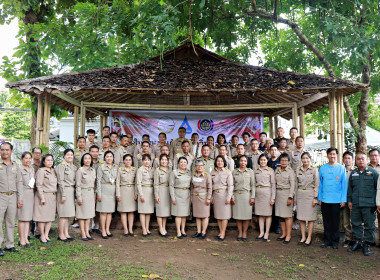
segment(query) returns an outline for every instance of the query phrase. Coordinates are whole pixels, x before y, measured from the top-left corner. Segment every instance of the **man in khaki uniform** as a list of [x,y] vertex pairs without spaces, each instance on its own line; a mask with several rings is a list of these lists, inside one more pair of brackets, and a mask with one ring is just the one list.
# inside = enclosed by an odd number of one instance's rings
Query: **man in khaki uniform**
[[259,166],[258,161],[259,156],[263,153],[259,150],[259,145],[260,145],[258,140],[256,139],[252,139],[251,142],[251,148],[252,152],[248,155],[251,157],[252,163],[252,169],[254,169]]
[[265,145],[266,149],[264,152],[264,154],[265,154],[269,157],[271,157],[270,153],[270,149],[273,144],[274,146],[274,142],[272,138],[267,138]]
[[81,159],[84,153],[88,152],[87,151],[85,147],[86,147],[86,140],[84,137],[80,136],[77,141],[77,147],[74,151],[74,159],[73,164],[78,168],[80,167]]
[[288,150],[292,151],[296,149],[296,139],[298,136],[298,129],[296,127],[292,127],[290,130],[289,135],[290,133],[290,139],[288,140],[287,149],[290,149]]
[[237,135],[233,135],[231,139],[231,145],[229,146],[230,150],[230,155],[232,159],[234,157],[238,155],[237,151],[237,147],[239,143],[239,137]]
[[[102,140],[102,148],[100,148],[99,152],[98,159],[104,161],[104,155],[106,151],[110,150],[110,137],[108,136],[104,136]],[[114,157],[114,159],[116,163],[116,159]]]
[[291,160],[290,159],[290,164],[293,170],[296,170],[298,166],[302,165],[301,158],[302,154],[305,152],[304,147],[304,139],[302,136],[298,136],[296,139],[296,149],[292,151],[289,155]]
[[19,250],[14,247],[14,234],[15,222],[17,214],[17,208],[22,208],[22,188],[23,186],[20,169],[16,162],[11,160],[11,156],[13,152],[13,146],[8,142],[3,142],[0,147],[1,160],[0,161],[0,256],[4,255],[3,251],[1,248],[4,238],[2,226],[5,219],[5,242],[4,251],[16,252]]
[[[367,165],[377,170],[380,174],[380,151],[377,149],[371,149],[369,152],[370,163]],[[378,226],[379,232],[378,239],[379,243],[376,247],[380,248],[380,212],[377,213]],[[378,193],[379,195],[379,190]],[[377,205],[379,205],[378,203]]]
[[94,145],[90,147],[89,152],[92,157],[93,163],[93,167],[95,170],[104,162],[101,160],[99,160],[99,147],[96,145]]
[[[108,136],[109,138],[110,134],[110,127],[108,126],[104,126],[102,130],[102,135],[103,135],[102,137]],[[102,148],[102,140],[104,139],[100,138],[98,142],[99,149],[101,146]]]
[[[208,145],[203,145],[202,148],[201,153],[202,155],[196,160],[200,160],[203,162],[204,166],[204,170],[205,172],[210,173],[214,168],[214,159],[210,158],[210,149]],[[195,172],[195,167],[193,164],[192,168],[192,172]]]
[[278,148],[278,152],[281,154],[283,153],[287,153],[289,156],[292,151],[291,150],[287,148],[287,140],[285,138],[281,138],[283,139],[280,139]]
[[244,147],[246,155],[248,155],[252,152],[251,147],[251,136],[248,132],[244,132],[242,136],[244,143]]
[[208,136],[207,139],[207,145],[209,146],[210,150],[210,158],[215,159],[217,150],[216,146],[214,144],[214,137],[212,136]]
[[150,143],[147,141],[143,141],[141,145],[142,149],[141,153],[138,153],[134,159],[134,165],[137,169],[138,168],[142,166],[143,166],[142,156],[145,154],[149,154],[151,158],[151,167],[153,167],[154,159],[155,157],[153,153],[151,152],[150,151]]
[[117,152],[119,148],[119,144],[117,144],[118,136],[119,135],[115,132],[112,132],[110,135],[110,149],[113,153]]
[[187,168],[185,169],[190,170],[191,170],[192,163],[194,159],[194,157],[190,152],[190,143],[188,140],[184,140],[186,141],[183,141],[181,146],[182,150],[180,153],[175,154],[173,161],[173,170],[176,169],[178,169],[178,162],[179,158],[184,157],[188,160]]
[[[141,144],[137,144],[135,147],[135,149],[133,155],[135,157],[138,155],[136,154],[142,153],[142,143],[146,141],[150,143],[150,136],[148,134],[144,134],[142,137],[142,139]],[[150,146],[149,151],[149,153],[152,153],[152,150]]]
[[88,151],[90,147],[94,145],[98,145],[97,141],[96,143],[95,140],[95,134],[96,134],[95,130],[91,129],[88,129],[86,132],[87,136],[86,147],[85,146],[86,151]]
[[[351,219],[351,214],[348,205],[345,205],[345,206],[341,208],[341,210],[343,214],[343,225],[345,233],[345,240],[343,246],[346,247],[353,245],[354,242],[352,234]],[[346,171],[347,178],[351,177],[350,176],[351,171],[355,169],[354,165],[353,164],[353,159],[354,155],[351,152],[347,151],[343,154],[343,160]]]
[[158,137],[159,143],[154,144],[152,148],[152,151],[155,155],[155,157],[159,157],[161,153],[161,147],[165,145],[166,145],[166,140],[167,138],[165,133],[161,132]]
[[173,139],[170,145],[170,155],[172,160],[176,154],[182,152],[182,147],[181,149],[182,143],[182,142],[186,140],[188,141],[190,146],[190,150],[192,149],[191,140],[185,138],[186,134],[186,130],[184,127],[180,127],[178,130],[178,134],[179,138],[175,139]]
[[[234,160],[229,156],[227,156],[227,147],[226,145],[222,145],[220,146],[219,147],[219,155],[223,156],[226,160],[227,164],[227,168],[232,172],[234,170],[235,164]],[[213,167],[214,169],[214,164]]]
[[129,154],[133,156],[135,146],[130,144],[128,135],[124,135],[120,136],[120,144],[119,148],[117,152],[118,154],[119,162],[114,162],[121,167],[124,166],[123,159],[124,155]]
[[42,149],[39,147],[35,147],[32,149],[32,153],[33,161],[32,166],[35,172],[36,173],[40,167],[40,160],[42,156]]

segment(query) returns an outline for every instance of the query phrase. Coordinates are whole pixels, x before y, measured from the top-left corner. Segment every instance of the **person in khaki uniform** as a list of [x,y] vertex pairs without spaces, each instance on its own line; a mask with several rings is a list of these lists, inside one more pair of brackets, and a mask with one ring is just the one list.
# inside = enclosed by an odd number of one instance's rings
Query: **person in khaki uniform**
[[118,151],[119,147],[119,144],[117,142],[118,138],[118,134],[116,132],[112,132],[111,134],[110,132],[110,149],[114,154]]
[[219,156],[219,149],[221,146],[225,146],[227,150],[227,154],[229,157],[231,153],[230,151],[230,147],[229,149],[228,143],[224,134],[219,134],[217,137],[217,143],[215,145],[215,149],[216,147],[213,157],[214,159],[218,154]]
[[245,131],[242,135],[242,140],[243,138],[244,143],[243,145],[246,153],[249,154],[251,151],[252,153],[251,146],[251,137],[250,133],[246,132]]
[[120,212],[124,233],[122,234],[125,236],[134,236],[133,229],[134,217],[134,213],[137,209],[137,194],[135,186],[135,182],[137,169],[133,165],[133,159],[131,154],[127,154],[123,156],[124,167],[119,167],[116,180],[116,196],[118,203],[117,207],[117,211]]
[[227,163],[223,156],[219,155],[215,160],[215,167],[211,174],[213,190],[212,203],[214,206],[214,216],[218,221],[219,233],[216,237],[218,241],[224,241],[227,227],[228,221],[231,217],[231,199],[233,192],[233,179],[231,171],[226,168]]
[[259,165],[258,161],[259,157],[262,153],[259,149],[259,141],[256,139],[252,139],[251,142],[251,148],[252,152],[248,154],[251,158],[252,162],[252,169],[254,169],[258,167]]
[[281,167],[277,168],[275,173],[276,181],[277,186],[276,191],[275,212],[276,216],[280,217],[280,224],[282,233],[281,237],[277,238],[278,241],[283,241],[284,244],[289,244],[291,239],[291,234],[293,219],[293,199],[295,194],[295,190],[296,180],[294,171],[289,165],[290,157],[285,153],[280,155],[279,159]]
[[[103,138],[105,137],[109,137],[110,135],[110,127],[108,126],[104,126],[102,130],[102,132]],[[100,139],[99,139],[98,143],[98,147],[101,148],[102,146],[103,140],[102,138]]]
[[[298,245],[310,246],[312,239],[312,235],[314,226],[314,222],[317,217],[317,211],[316,206],[318,202],[319,176],[318,168],[312,165],[311,164],[311,158],[310,153],[306,152],[301,155],[302,165],[303,166],[299,166],[296,171],[296,199],[294,199],[294,204],[297,205],[297,217],[300,222],[301,235],[301,239],[298,243]],[[308,222],[308,235],[306,239],[306,222]]]
[[215,159],[217,155],[216,156],[217,152],[217,148],[214,144],[214,140],[213,136],[208,136],[207,138],[207,142],[206,142],[210,149],[210,153],[209,157],[213,159]]
[[96,171],[99,166],[103,163],[104,163],[104,161],[99,159],[99,147],[95,145],[92,145],[89,150],[89,154],[90,154],[92,158],[92,162],[93,164],[92,166],[95,170]]
[[205,239],[208,226],[209,219],[210,213],[210,205],[212,194],[212,183],[210,174],[208,172],[204,172],[204,162],[198,159],[195,163],[195,167],[196,171],[192,174],[190,186],[191,194],[191,202],[193,206],[193,216],[196,217],[197,232],[191,237],[196,238]]
[[57,185],[58,181],[54,167],[53,169],[54,161],[52,154],[46,154],[42,157],[41,164],[41,168],[37,171],[36,178],[36,192],[34,198],[33,220],[38,222],[38,227],[41,235],[39,240],[44,244],[50,242],[49,235],[51,224],[55,219],[57,204],[56,206],[56,201]]
[[159,158],[159,157],[161,154],[161,148],[162,146],[166,146],[166,140],[167,138],[165,133],[161,132],[158,137],[159,142],[153,145],[152,148],[152,152],[155,156],[155,158]]
[[223,145],[222,144],[219,148],[219,155],[223,156],[225,159],[227,163],[227,167],[231,172],[233,171],[235,167],[235,163],[233,159],[229,156],[227,156],[227,146]]
[[86,139],[83,137],[78,137],[77,143],[77,147],[74,151],[74,158],[73,163],[78,169],[80,166],[80,164],[83,154],[87,152],[86,147]]
[[24,152],[21,156],[22,167],[20,165],[20,174],[21,180],[18,182],[22,185],[18,187],[22,193],[21,195],[22,199],[22,205],[18,209],[17,214],[18,220],[18,224],[19,240],[18,244],[23,247],[28,247],[30,244],[29,239],[28,241],[29,226],[32,219],[34,202],[35,171],[31,165],[32,161],[32,154],[29,152]]
[[287,148],[288,143],[286,138],[281,138],[279,141],[278,146],[278,150],[279,154],[285,153],[289,154],[293,151]]
[[191,149],[190,142],[186,140],[182,142],[182,149],[181,153],[179,153],[175,154],[173,162],[173,169],[177,169],[179,168],[178,166],[179,160],[181,157],[185,157],[186,158],[188,163],[186,168],[189,170],[191,170],[192,163],[194,159],[194,157],[190,152],[190,147]]
[[180,169],[175,169],[170,173],[169,180],[169,187],[170,195],[172,203],[171,210],[171,214],[175,217],[175,221],[177,233],[177,238],[181,239],[188,236],[185,231],[186,221],[186,217],[190,215],[190,190],[191,172],[187,168],[188,162],[185,157],[180,157],[177,163]]
[[197,158],[201,155],[201,151],[202,145],[203,144],[199,143],[199,134],[197,133],[193,133],[191,137],[191,140],[192,148],[190,152],[194,155],[195,158]]
[[[161,147],[161,153],[160,157],[162,154],[165,154],[169,156],[169,161],[168,166],[171,171],[173,168],[173,161],[174,160],[170,159],[169,152],[170,151],[169,146],[165,145],[164,145],[162,146]],[[160,161],[159,157],[156,157],[153,164],[153,168],[156,169],[160,166]]]
[[[105,161],[104,156],[107,151],[111,151],[110,148],[110,137],[108,136],[104,136],[102,140],[102,144],[100,149],[99,150],[98,159],[104,161]],[[116,163],[116,160],[115,161]]]
[[231,145],[229,145],[230,155],[231,158],[236,157],[238,155],[237,151],[237,147],[239,143],[239,137],[237,135],[233,135],[231,139]]
[[58,240],[65,242],[74,240],[69,234],[69,218],[75,217],[75,199],[74,197],[75,179],[77,168],[72,162],[73,162],[74,153],[72,149],[66,149],[64,152],[64,161],[56,167],[55,171],[56,171],[58,181],[57,204],[57,210],[59,218],[58,229],[59,227],[59,233]]
[[[256,237],[256,241],[262,240],[264,242],[268,242],[269,238],[269,235],[272,219],[273,206],[275,202],[276,190],[276,181],[274,172],[272,168],[268,167],[268,163],[269,157],[265,154],[261,154],[258,159],[259,163],[259,167],[254,170],[255,174],[256,185],[255,200],[255,213],[259,218],[259,225],[260,233],[258,237]],[[265,233],[263,232],[265,227]]]
[[[380,153],[379,149],[371,149],[368,154],[370,159],[370,161],[368,165],[376,170],[380,173]],[[380,232],[380,212],[378,212],[377,215],[378,226],[379,232]],[[378,235],[378,239],[379,245],[378,243],[377,247],[380,248],[380,233]]]
[[191,140],[185,138],[186,136],[186,130],[184,127],[180,127],[178,130],[178,132],[179,138],[173,139],[170,145],[170,153],[171,159],[174,159],[174,156],[177,154],[182,152],[182,142],[184,141],[188,141],[190,147],[189,149],[189,153],[191,149],[192,150]]
[[76,215],[81,233],[82,241],[95,240],[91,236],[89,232],[90,228],[90,223],[91,219],[95,217],[95,193],[96,171],[93,166],[91,154],[87,153],[83,155],[81,162],[81,166],[76,173],[75,180],[76,200]]
[[19,167],[16,162],[11,160],[11,156],[13,152],[13,146],[8,142],[3,142],[0,147],[1,160],[0,161],[0,227],[0,256],[3,256],[4,254],[1,248],[4,238],[2,226],[3,224],[3,220],[5,220],[5,251],[15,252],[19,251],[14,246],[14,235],[15,221],[17,213],[17,208],[21,208],[22,204],[23,194],[22,190],[21,175]]
[[[204,164],[204,171],[208,173],[209,173],[213,170],[214,166],[214,159],[210,158],[210,147],[207,145],[203,145],[201,150],[202,156],[197,159],[198,160],[202,161]],[[193,167],[191,171],[195,172],[195,169],[194,162],[192,162]]]
[[[159,161],[160,165],[155,169],[154,174],[154,193],[156,205],[156,212],[157,220],[159,227],[159,232],[160,236],[164,237],[168,237],[169,235],[166,230],[167,217],[170,217],[171,207],[169,187],[169,177],[171,169],[168,165],[170,161],[169,155],[165,154],[160,154]],[[161,150],[163,147],[167,147],[162,145]]]
[[138,168],[136,175],[136,187],[138,194],[138,212],[140,215],[140,222],[142,226],[142,236],[145,237],[152,234],[151,233],[149,228],[150,224],[150,217],[153,212],[154,214],[154,198],[153,181],[154,171],[152,165],[151,156],[148,154],[143,154],[142,159],[143,165]]
[[117,150],[119,162],[114,162],[117,164],[121,167],[124,167],[124,164],[123,159],[125,155],[130,154],[128,155],[133,155],[135,147],[134,145],[129,144],[129,139],[128,135],[124,135],[120,136],[120,145],[118,151]]
[[305,152],[304,147],[304,139],[302,136],[298,136],[296,139],[296,149],[295,149],[289,153],[290,159],[290,165],[293,170],[297,170],[297,167],[302,165],[301,159],[301,155]]
[[95,137],[96,133],[94,129],[89,129],[86,131],[87,137],[87,139],[85,149],[87,151],[89,151],[89,148],[94,145],[98,146],[98,144],[95,140]]
[[249,222],[252,218],[254,199],[255,201],[255,175],[252,169],[247,168],[248,158],[246,155],[242,155],[239,159],[239,167],[232,172],[234,189],[231,201],[232,205],[232,209],[233,217],[236,221],[237,226],[238,230],[238,234],[237,241],[247,241],[247,233],[249,225]]
[[33,161],[32,166],[36,174],[40,167],[42,154],[42,149],[39,147],[34,147],[32,150],[32,155]]
[[151,161],[151,167],[153,167],[153,163],[154,155],[151,151],[150,153],[150,144],[148,141],[144,141],[141,145],[142,149],[141,153],[138,153],[134,158],[134,165],[137,169],[142,166],[143,166],[143,155],[148,154],[152,160]]
[[296,149],[296,139],[298,136],[298,129],[296,127],[292,127],[290,130],[289,135],[290,133],[290,139],[288,141],[287,146],[287,150],[288,148],[291,152],[292,151]]
[[110,226],[112,219],[112,215],[115,211],[116,197],[116,185],[115,183],[117,175],[118,166],[114,162],[114,156],[112,151],[106,151],[104,155],[105,162],[99,166],[97,170],[96,187],[97,200],[96,207],[96,211],[100,213],[100,218],[101,234],[103,239],[107,239],[114,236],[110,232]]
[[[351,212],[347,205],[343,206],[345,207],[342,207],[341,211],[343,215],[343,226],[345,233],[345,240],[343,244],[344,248],[354,244],[354,240],[352,235],[351,218]],[[343,162],[346,170],[346,174],[347,178],[349,178],[351,171],[355,169],[354,164],[353,166],[354,156],[352,152],[346,151],[343,155]]]
[[[139,153],[143,154],[142,150],[142,146],[143,142],[148,142],[150,146],[150,136],[148,134],[144,134],[142,137],[142,139],[141,144],[139,144],[135,145],[135,149],[133,155],[134,155],[134,159]],[[153,152],[152,151],[151,147],[149,147],[149,152],[148,152],[149,154]]]

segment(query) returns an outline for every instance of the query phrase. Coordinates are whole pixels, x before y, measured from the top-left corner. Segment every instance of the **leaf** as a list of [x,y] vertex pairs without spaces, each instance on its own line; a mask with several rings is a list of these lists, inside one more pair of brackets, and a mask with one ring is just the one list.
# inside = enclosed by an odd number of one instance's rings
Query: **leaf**
[[149,278],[149,275],[142,275],[142,278]]
[[215,256],[219,256],[221,254],[217,253],[211,253],[211,255]]
[[306,265],[302,264],[299,264],[299,267],[304,267]]
[[203,8],[205,5],[205,0],[202,0],[199,5],[200,9],[204,9]]
[[97,246],[100,248],[103,246],[100,244]]
[[284,255],[280,255],[281,259],[282,258],[286,257]]
[[288,81],[288,83],[294,85],[295,83],[296,82],[290,81]]
[[157,274],[150,274],[149,277],[149,279],[160,279],[161,277]]
[[333,266],[330,268],[334,269],[338,268]]
[[40,247],[40,250],[46,250],[46,247]]
[[55,263],[56,262],[51,261],[47,263],[47,265],[51,265]]

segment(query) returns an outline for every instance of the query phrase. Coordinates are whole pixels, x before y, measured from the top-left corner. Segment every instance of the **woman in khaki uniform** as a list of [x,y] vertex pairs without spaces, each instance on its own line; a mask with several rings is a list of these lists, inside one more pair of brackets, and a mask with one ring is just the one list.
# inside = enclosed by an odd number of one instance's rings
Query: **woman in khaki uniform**
[[35,194],[34,199],[33,220],[38,222],[38,227],[41,235],[39,240],[44,244],[50,242],[49,235],[51,224],[55,219],[56,209],[56,204],[57,182],[58,182],[56,174],[54,168],[53,169],[54,161],[52,154],[45,154],[41,160],[41,168],[37,171],[36,176],[36,188],[37,190]]
[[154,202],[153,179],[154,171],[152,167],[152,163],[150,154],[142,154],[142,160],[143,166],[138,168],[136,176],[136,186],[139,198],[138,203],[138,212],[140,215],[140,222],[142,226],[142,236],[145,237],[149,235],[152,235],[149,228],[150,224],[150,217],[153,212],[154,214]]
[[218,241],[224,241],[227,227],[228,221],[231,217],[231,204],[230,204],[233,192],[233,179],[232,174],[230,170],[226,169],[227,162],[223,156],[220,155],[216,157],[214,165],[215,169],[211,173],[212,184],[213,190],[212,202],[214,205],[214,216],[218,221],[219,233],[217,237],[216,237]]
[[280,217],[280,224],[282,233],[281,237],[277,238],[277,241],[283,241],[284,244],[289,244],[291,239],[291,234],[293,219],[293,200],[295,192],[295,188],[296,180],[294,170],[289,166],[290,158],[288,154],[284,153],[279,156],[280,167],[276,169],[275,175],[277,187],[276,188],[275,215]]
[[210,174],[204,171],[204,162],[201,160],[197,160],[195,163],[196,172],[193,173],[191,179],[191,200],[193,207],[193,216],[196,217],[197,232],[191,237],[196,238],[205,239],[209,221],[210,211],[210,205],[212,194],[212,183]]
[[[297,205],[297,217],[300,221],[301,239],[298,243],[299,245],[310,246],[312,240],[312,236],[314,225],[314,221],[316,220],[317,212],[316,206],[318,202],[319,179],[319,175],[318,168],[311,165],[311,157],[308,152],[304,152],[301,156],[302,166],[299,166],[296,171],[296,177],[297,181],[296,190],[296,199],[294,200],[294,204]],[[306,221],[308,221],[308,235],[306,240]]]
[[102,238],[107,239],[114,236],[110,232],[110,226],[112,219],[112,215],[115,211],[116,197],[116,185],[115,183],[117,175],[118,165],[114,163],[114,155],[112,151],[109,150],[105,152],[104,157],[105,162],[98,167],[97,171],[96,186],[97,200],[96,207],[96,211],[100,213],[100,222]]
[[30,243],[28,239],[29,228],[30,222],[33,217],[34,195],[35,177],[35,173],[34,169],[31,165],[32,161],[32,154],[29,152],[24,152],[21,156],[21,161],[22,165],[20,168],[20,170],[22,181],[18,182],[23,185],[19,188],[22,192],[21,196],[22,198],[22,206],[17,210],[18,222],[19,241],[18,244],[24,247],[29,245]]
[[123,158],[124,167],[120,167],[117,174],[116,183],[116,197],[118,202],[117,209],[121,216],[121,220],[123,227],[124,232],[123,236],[134,236],[133,230],[134,218],[134,213],[137,209],[137,194],[135,186],[135,182],[137,169],[133,165],[133,156],[130,154],[125,154]]
[[227,156],[231,156],[230,146],[229,148],[228,143],[224,134],[220,134],[217,136],[217,140],[215,145],[216,149],[214,152],[214,155],[211,155],[210,153],[210,157],[215,156],[212,158],[215,158],[218,154],[219,156],[219,149],[221,146],[225,146],[227,151]]
[[169,235],[166,230],[166,225],[167,219],[170,215],[171,208],[170,207],[171,203],[170,201],[169,182],[170,168],[168,165],[170,161],[168,154],[161,154],[159,158],[160,166],[154,170],[154,193],[156,205],[156,212],[157,220],[159,227],[159,234],[163,237],[168,237]]
[[175,217],[175,221],[177,232],[177,238],[181,239],[188,236],[185,231],[186,221],[186,217],[190,215],[190,189],[191,173],[188,169],[188,160],[184,157],[180,157],[177,163],[179,169],[175,169],[170,173],[169,182],[169,189],[172,202],[171,210],[171,214]]
[[75,217],[75,200],[74,195],[75,179],[77,168],[73,163],[74,155],[74,151],[71,149],[66,149],[64,152],[64,161],[56,167],[55,171],[56,171],[58,181],[57,204],[57,210],[59,218],[58,226],[59,232],[58,240],[65,242],[71,241],[75,240],[69,234],[69,218]]
[[76,208],[76,217],[78,220],[82,238],[83,241],[94,240],[91,236],[89,232],[91,219],[95,217],[95,190],[96,172],[93,166],[93,162],[92,157],[89,153],[85,153],[82,157],[81,162],[81,166],[78,170],[76,174],[76,197],[77,201]]
[[[169,156],[169,161],[168,165],[170,172],[173,168],[173,162],[171,158],[170,160],[169,151],[170,151],[169,146],[165,145],[163,145],[162,147],[161,145],[160,152],[161,154],[159,155],[165,154]],[[154,159],[153,168],[156,169],[160,166],[160,157],[158,157]]]
[[249,225],[249,222],[252,218],[254,199],[255,201],[255,176],[253,170],[247,167],[248,162],[248,158],[245,154],[239,157],[239,167],[232,172],[234,189],[232,199],[231,198],[233,218],[236,220],[236,224],[238,229],[238,234],[237,241],[247,241],[247,233]]
[[[270,227],[271,227],[273,206],[275,202],[276,190],[276,184],[275,175],[273,169],[267,166],[269,158],[266,154],[261,154],[258,159],[259,167],[255,169],[256,190],[255,201],[255,215],[259,216],[259,225],[260,233],[256,240],[263,240],[263,242],[268,242]],[[265,227],[265,233],[263,232]]]

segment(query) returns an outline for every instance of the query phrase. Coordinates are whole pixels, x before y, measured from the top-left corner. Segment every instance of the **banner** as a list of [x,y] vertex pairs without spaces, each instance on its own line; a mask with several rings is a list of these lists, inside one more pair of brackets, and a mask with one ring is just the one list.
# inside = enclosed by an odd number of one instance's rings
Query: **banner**
[[142,111],[138,110],[128,111],[115,110],[110,112],[109,119],[109,124],[111,128],[111,132],[116,132],[120,135],[130,132],[139,143],[143,134],[149,134],[150,140],[154,143],[158,142],[158,134],[162,132],[166,133],[168,144],[173,139],[178,138],[178,129],[183,126],[186,130],[186,138],[190,139],[193,133],[198,133],[200,143],[206,143],[207,136],[212,135],[216,141],[217,134],[224,134],[229,143],[232,136],[235,135],[239,136],[241,143],[242,133],[247,132],[253,137],[258,139],[261,131],[263,131],[263,114],[254,112],[253,113],[233,112],[217,112],[189,111],[185,112],[177,111]]

